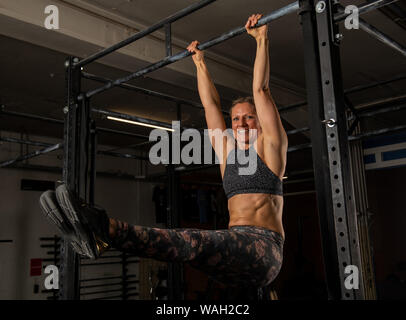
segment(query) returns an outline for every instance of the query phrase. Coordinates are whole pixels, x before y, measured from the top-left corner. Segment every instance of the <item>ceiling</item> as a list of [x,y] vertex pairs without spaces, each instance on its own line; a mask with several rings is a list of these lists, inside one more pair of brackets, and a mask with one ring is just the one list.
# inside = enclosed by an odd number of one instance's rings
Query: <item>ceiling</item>
[[[0,54],[1,75],[0,80],[0,101],[9,110],[29,113],[62,119],[65,100],[64,62],[68,53],[53,50],[25,41],[17,40],[3,34],[0,38],[1,47]],[[344,88],[387,79],[406,72],[406,60],[404,56],[383,44],[361,30],[340,29],[344,36],[341,46],[341,53]],[[280,84],[285,84],[288,90],[282,94],[274,87],[276,101],[280,106],[305,100],[305,84],[302,34],[297,14],[292,14],[271,23],[269,27],[271,67],[271,77]],[[243,25],[249,14],[259,12],[266,14],[290,3],[292,1],[238,0],[219,0],[172,24],[173,41],[185,45],[195,39],[204,42],[236,27]],[[61,0],[59,1],[80,8],[88,15],[118,17],[148,26],[196,2],[189,0]],[[170,102],[117,88],[91,99],[93,106],[167,122],[176,119],[176,104]],[[174,74],[170,77],[163,76],[161,80],[153,75],[130,82],[148,89],[199,102],[195,77]],[[245,34],[208,49],[211,55],[251,68],[255,57],[255,42]],[[394,16],[380,10],[365,14],[362,18],[393,38],[406,47],[405,31],[401,15]],[[12,117],[0,116],[1,129],[31,134],[62,137],[62,128],[56,125],[38,125],[38,121],[32,121]],[[402,80],[359,93],[349,95],[351,102],[357,105],[380,99],[406,94],[406,81]],[[113,79],[126,75],[135,69],[120,69],[93,62],[85,71]],[[185,126],[204,128],[204,111],[182,106],[182,117]],[[99,126],[148,135],[149,130],[129,125],[114,123],[98,118]],[[306,125],[305,112],[284,116],[287,128]],[[226,86],[217,86],[225,105],[243,93]],[[134,138],[120,138],[116,135],[105,135],[101,141],[113,145],[134,144]],[[382,117],[384,125],[403,121],[399,114],[395,117]],[[101,85],[84,79],[83,91]],[[306,135],[289,140],[299,143],[306,140]],[[341,1],[342,5],[363,3],[365,1]],[[398,9],[404,10],[405,6],[398,2]],[[157,32],[151,36],[162,37]],[[180,60],[177,64],[188,63]]]

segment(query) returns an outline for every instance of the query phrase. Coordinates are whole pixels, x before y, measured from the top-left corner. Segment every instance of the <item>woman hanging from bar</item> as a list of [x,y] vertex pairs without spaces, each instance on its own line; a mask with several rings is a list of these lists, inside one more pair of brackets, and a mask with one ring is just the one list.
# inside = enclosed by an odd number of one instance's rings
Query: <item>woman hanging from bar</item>
[[[92,258],[98,258],[107,248],[112,247],[138,256],[170,262],[185,262],[206,273],[213,278],[229,286],[240,286],[260,288],[266,286],[274,280],[281,268],[283,255],[284,233],[282,222],[283,201],[282,190],[282,178],[285,170],[287,150],[287,137],[269,89],[269,59],[268,48],[269,44],[267,26],[254,27],[262,15],[257,14],[249,17],[245,27],[248,33],[256,40],[257,46],[253,80],[253,97],[237,99],[230,108],[232,127],[231,133],[220,138],[224,143],[216,145],[216,135],[211,136],[212,145],[220,161],[220,169],[227,198],[230,216],[229,228],[224,230],[176,229],[153,228],[129,224],[107,216],[104,210],[89,206],[78,198],[63,185],[59,186],[55,192],[48,191],[42,195],[40,200],[41,206],[47,215],[71,241],[73,247],[80,254]],[[197,49],[198,42],[194,41],[187,48],[192,53],[197,70],[198,89],[205,112],[208,128],[220,132],[226,132],[226,126],[220,106],[220,99],[206,67],[203,52]],[[241,174],[241,169],[247,168],[238,161],[248,153],[250,161],[257,161],[253,172]]]

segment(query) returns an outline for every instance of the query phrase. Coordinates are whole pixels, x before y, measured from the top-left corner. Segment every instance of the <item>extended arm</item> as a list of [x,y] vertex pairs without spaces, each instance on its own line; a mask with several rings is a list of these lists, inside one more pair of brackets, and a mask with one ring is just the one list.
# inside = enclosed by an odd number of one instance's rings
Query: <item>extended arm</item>
[[186,48],[191,52],[195,53],[193,56],[193,60],[196,66],[197,72],[198,89],[200,98],[205,111],[206,122],[209,129],[221,129],[223,132],[226,128],[225,122],[221,110],[220,98],[212,80],[206,65],[203,52],[197,49],[198,41],[194,41]]
[[[221,164],[225,163],[225,158],[228,153],[228,149],[230,149],[232,139],[228,135],[224,135],[226,128],[225,121],[221,109],[220,97],[211,78],[206,64],[204,60],[204,56],[203,52],[197,49],[198,41],[193,41],[187,48],[189,51],[195,53],[193,56],[193,60],[196,66],[197,72],[198,89],[200,98],[205,111],[205,116],[208,129],[216,130],[215,135],[210,137],[212,145],[219,159],[222,160]],[[223,173],[224,166],[221,165],[221,172]]]
[[287,147],[287,137],[284,129],[275,103],[271,95],[269,85],[269,76],[270,72],[268,46],[269,48],[269,42],[267,34],[267,26],[265,25],[258,28],[253,28],[257,23],[261,16],[262,15],[252,15],[249,19],[246,25],[247,32],[256,39],[257,46],[256,59],[255,59],[253,79],[253,95],[256,106],[258,117],[263,133],[265,142],[268,141],[273,148],[282,149],[279,151],[284,151]]

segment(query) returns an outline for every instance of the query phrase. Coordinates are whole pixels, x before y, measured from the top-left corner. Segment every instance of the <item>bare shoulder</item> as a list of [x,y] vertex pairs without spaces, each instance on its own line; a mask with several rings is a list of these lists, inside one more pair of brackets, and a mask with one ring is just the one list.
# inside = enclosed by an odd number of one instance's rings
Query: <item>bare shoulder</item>
[[257,149],[258,154],[270,170],[275,174],[281,179],[282,179],[285,172],[287,156],[287,147],[283,144],[274,144],[272,139],[267,139],[264,135],[260,135],[258,139],[258,145]]

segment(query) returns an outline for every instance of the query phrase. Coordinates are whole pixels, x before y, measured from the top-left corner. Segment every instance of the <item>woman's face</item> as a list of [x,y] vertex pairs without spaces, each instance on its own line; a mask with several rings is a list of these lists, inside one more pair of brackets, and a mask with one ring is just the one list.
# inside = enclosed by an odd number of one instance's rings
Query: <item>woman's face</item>
[[[234,137],[239,143],[249,144],[252,143],[259,134],[260,127],[257,115],[254,106],[248,102],[239,103],[234,106],[231,111],[232,131],[233,129]],[[253,130],[249,131],[251,129],[256,129],[257,131]]]

